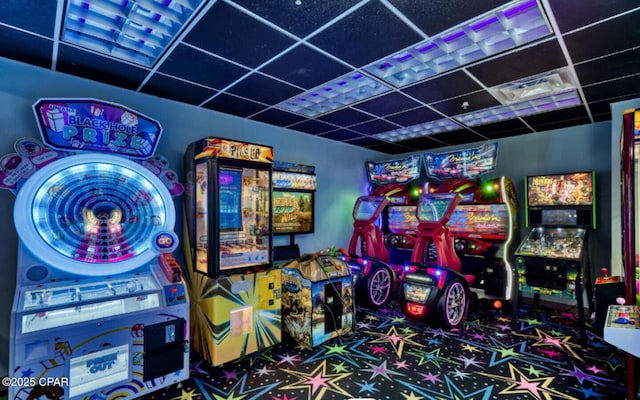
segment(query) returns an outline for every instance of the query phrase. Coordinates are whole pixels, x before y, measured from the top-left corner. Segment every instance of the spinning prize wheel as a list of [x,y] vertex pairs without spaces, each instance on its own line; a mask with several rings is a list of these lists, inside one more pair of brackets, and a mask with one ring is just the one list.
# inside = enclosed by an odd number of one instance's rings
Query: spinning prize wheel
[[[152,173],[135,162],[117,156],[96,154],[83,154],[57,160],[34,174],[17,195],[14,210],[15,225],[22,244],[38,259],[66,274],[93,276],[113,275],[130,271],[152,260],[158,253],[151,243],[158,232],[174,230],[175,212],[171,196],[163,183]],[[30,267],[25,273],[28,280],[35,281],[43,279],[49,272],[46,267]]]

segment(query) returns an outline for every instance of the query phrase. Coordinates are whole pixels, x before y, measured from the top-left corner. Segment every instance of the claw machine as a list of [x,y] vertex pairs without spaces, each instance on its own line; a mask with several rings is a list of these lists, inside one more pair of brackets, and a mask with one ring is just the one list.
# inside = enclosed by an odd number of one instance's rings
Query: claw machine
[[272,176],[273,149],[267,146],[218,138],[204,138],[189,145],[183,158],[186,181],[185,202],[186,226],[185,251],[188,267],[187,279],[192,303],[192,349],[212,365],[216,366],[265,349],[281,341],[281,271],[272,267]]
[[[9,387],[9,399],[102,399],[135,398],[186,380],[189,376],[189,301],[180,266],[172,254],[179,244],[174,232],[175,212],[172,196],[165,182],[142,164],[150,162],[159,134],[144,116],[119,106],[93,100],[70,100],[39,101],[35,106],[36,114],[46,122],[56,116],[56,124],[42,125],[42,134],[49,148],[36,140],[22,139],[16,144],[16,154],[33,167],[29,176],[13,176],[25,179],[16,195],[13,217],[19,240],[16,289],[10,323],[10,373],[15,384]],[[131,139],[144,146],[108,146],[106,142],[116,137]],[[104,126],[100,135],[94,136],[93,126]],[[133,140],[125,131],[136,132]]]

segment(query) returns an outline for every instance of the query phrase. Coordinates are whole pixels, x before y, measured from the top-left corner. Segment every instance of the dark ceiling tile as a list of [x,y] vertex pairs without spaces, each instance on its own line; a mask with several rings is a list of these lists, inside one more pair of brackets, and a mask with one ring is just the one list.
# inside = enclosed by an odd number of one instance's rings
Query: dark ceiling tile
[[474,92],[483,88],[461,70],[456,72],[450,73],[404,89],[406,93],[425,103],[428,103],[454,97],[462,94]]
[[244,65],[255,68],[293,44],[293,40],[285,35],[255,19],[224,2],[220,1],[214,4],[185,38],[183,41]]
[[585,86],[583,89],[584,94],[588,103],[625,96],[636,97],[640,96],[640,74],[635,75],[602,83]]
[[384,143],[382,144],[366,146],[365,147],[371,150],[380,152],[388,154],[401,154],[406,153],[410,151],[419,150],[415,149],[406,147],[390,143]]
[[[440,102],[430,104],[430,106],[447,115],[450,116],[465,114],[471,112],[500,105],[500,103],[490,94],[486,91],[480,91],[474,93],[468,94]],[[465,102],[469,105],[465,107],[463,104]]]
[[313,49],[308,46],[301,44],[288,51],[274,60],[270,62],[259,70],[264,73],[278,78],[303,88],[310,89],[343,75],[353,70],[340,63]]
[[319,134],[324,133],[335,130],[337,127],[334,125],[328,124],[321,121],[311,119],[291,125],[288,125],[287,128],[306,133],[313,134]]
[[351,7],[359,2],[359,0],[308,1],[266,1],[244,0],[235,0],[234,2],[244,7],[263,18],[300,37],[304,37],[327,23]]
[[426,107],[417,108],[385,117],[385,119],[405,127],[419,124],[443,118],[440,114]]
[[370,120],[376,118],[372,116],[361,112],[351,108],[347,108],[335,111],[317,118],[330,123],[342,126],[347,126]]
[[579,0],[568,1],[566,0],[549,0],[551,7],[551,11],[562,33],[602,20],[622,12],[638,7],[638,0],[618,0],[596,1],[586,4]]
[[366,136],[364,137],[347,141],[345,142],[354,145],[363,147],[367,147],[381,145],[388,143],[386,142],[372,137]]
[[359,67],[407,47],[420,41],[422,37],[415,32],[380,2],[368,2],[343,18],[326,28],[309,40],[313,44],[344,60],[354,66]]
[[522,118],[526,123],[535,128],[536,126],[553,123],[553,122],[558,121],[574,120],[580,118],[588,118],[588,115],[584,106],[578,106],[574,107],[526,116]]
[[[57,1],[47,0],[49,1],[35,0],[2,0],[0,3],[0,23],[2,23],[45,36],[49,38],[53,38],[56,19],[57,5]],[[0,41],[3,47],[7,43]]]
[[521,132],[517,134],[528,133],[534,132],[528,127],[519,119],[515,118],[517,119],[512,119],[483,125],[475,126],[472,129],[476,132],[482,135],[489,137],[495,137],[499,134],[507,134],[507,136]]
[[426,150],[441,147],[445,145],[441,142],[434,139],[428,136],[423,137],[415,138],[397,142],[394,142],[398,145],[410,148],[414,150]]
[[521,128],[523,129],[519,129],[510,131],[506,131],[490,132],[484,135],[488,139],[492,140],[522,135],[527,134],[529,134],[533,132],[531,129],[527,128]]
[[414,108],[420,105],[419,103],[407,97],[401,93],[394,92],[392,93],[383,95],[374,99],[355,105],[353,107],[370,113],[379,116],[384,116],[397,113],[401,111]]
[[350,126],[350,130],[351,129],[364,134],[374,134],[394,130],[400,127],[384,120],[380,119],[370,121],[361,123],[356,125]]
[[538,125],[532,127],[538,132],[540,132],[552,130],[576,126],[590,124],[591,122],[589,118],[583,118],[571,120],[557,121],[551,123]]
[[356,132],[351,131],[347,129],[337,129],[337,130],[322,134],[320,136],[328,139],[340,141],[361,138],[364,136]]
[[457,130],[446,132],[430,135],[432,139],[440,141],[450,145],[455,145],[475,142],[484,140],[486,139],[480,136],[473,132],[463,129],[459,129],[461,130]]
[[566,66],[567,62],[557,40],[548,40],[534,46],[525,48],[518,51],[477,64],[468,68],[468,71],[487,87],[493,86]]
[[640,47],[636,49],[622,52],[606,57],[599,58],[576,65],[575,68],[579,81],[582,85],[586,85],[634,74],[640,71]]
[[109,57],[102,56],[66,45],[60,43],[57,64],[57,71],[78,76],[100,82],[127,89],[136,90],[144,80],[150,71],[141,67],[118,61]]
[[281,82],[258,73],[253,73],[231,87],[228,91],[233,94],[267,104],[274,105],[284,100],[299,94],[303,91],[299,89]]
[[53,50],[53,41],[16,30],[11,29],[0,26],[0,57],[4,57],[49,69],[53,68],[51,58]]
[[159,71],[168,74],[172,75],[197,83],[217,89],[223,89],[241,77],[249,72],[249,70],[210,55],[201,51],[185,45],[179,45],[159,67]]
[[391,4],[408,17],[419,28],[429,36],[433,36],[470,19],[500,6],[509,2],[502,0],[487,0],[479,1],[457,0],[431,0],[427,3],[413,0],[390,0]]
[[575,63],[624,50],[633,47],[640,46],[640,24],[637,23],[640,18],[640,10],[624,15],[585,29],[564,36],[564,40],[569,51],[571,59]]
[[270,108],[251,116],[250,119],[259,121],[282,127],[291,125],[300,121],[304,120],[304,117],[274,108]]
[[594,122],[599,122],[608,121],[612,119],[612,116],[610,110],[609,112],[600,114],[596,114],[592,115]]
[[593,102],[588,104],[588,107],[592,114],[593,115],[609,113],[610,115],[611,111],[611,101],[607,100],[603,101],[601,101]]
[[[263,110],[268,106],[235,96],[224,93],[221,93],[203,105],[205,108],[224,113],[238,116],[246,118]],[[283,126],[287,124],[277,124]]]
[[141,92],[193,105],[198,105],[205,101],[214,95],[217,91],[190,83],[168,76],[158,73],[152,75],[150,79],[142,86]]

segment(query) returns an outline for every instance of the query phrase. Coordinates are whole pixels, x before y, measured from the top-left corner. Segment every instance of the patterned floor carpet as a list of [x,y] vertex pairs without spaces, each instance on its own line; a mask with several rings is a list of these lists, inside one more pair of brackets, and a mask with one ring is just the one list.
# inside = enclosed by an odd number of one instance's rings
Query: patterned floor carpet
[[192,360],[191,378],[177,387],[148,395],[145,399],[268,400],[330,400],[362,398],[379,400],[460,399],[488,400],[493,399],[625,399],[625,355],[606,343],[587,327],[587,345],[581,346],[577,338],[578,326],[573,313],[538,309],[525,305],[519,309],[517,319],[512,326],[511,311],[504,314],[482,307],[471,311],[463,327],[448,332],[424,323],[408,320],[394,304],[376,312],[363,308],[357,310],[357,326],[355,332],[311,348],[302,347],[288,338],[264,352],[218,367],[210,367],[196,357]]

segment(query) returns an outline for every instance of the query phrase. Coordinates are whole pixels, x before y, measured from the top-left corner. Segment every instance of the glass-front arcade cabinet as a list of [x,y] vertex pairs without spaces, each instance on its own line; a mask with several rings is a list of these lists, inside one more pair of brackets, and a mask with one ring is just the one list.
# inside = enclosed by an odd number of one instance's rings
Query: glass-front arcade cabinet
[[14,220],[19,239],[17,282],[11,320],[10,374],[22,385],[9,387],[9,399],[66,398],[116,399],[138,397],[187,379],[189,375],[189,351],[188,342],[189,310],[186,286],[181,279],[180,268],[171,254],[178,242],[174,232],[175,212],[172,198],[164,183],[154,174],[136,162],[114,155],[88,153],[55,160],[34,173],[22,186],[15,201]]
[[185,202],[187,235],[185,250],[188,267],[188,281],[192,306],[192,349],[212,365],[216,366],[267,348],[281,341],[281,271],[272,268],[272,173],[273,151],[272,147],[217,138],[204,138],[189,145],[184,156],[184,166],[186,178]]
[[585,339],[583,288],[582,284],[585,271],[588,271],[588,253],[587,242],[589,229],[595,228],[595,213],[594,194],[595,176],[594,172],[578,172],[574,173],[532,176],[525,177],[525,199],[527,226],[533,227],[515,252],[515,260],[519,275],[519,288],[522,293],[533,293],[535,299],[542,294],[576,301],[580,327],[581,341]]

